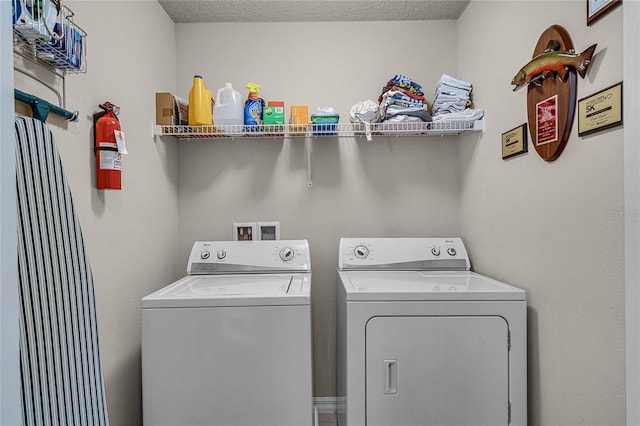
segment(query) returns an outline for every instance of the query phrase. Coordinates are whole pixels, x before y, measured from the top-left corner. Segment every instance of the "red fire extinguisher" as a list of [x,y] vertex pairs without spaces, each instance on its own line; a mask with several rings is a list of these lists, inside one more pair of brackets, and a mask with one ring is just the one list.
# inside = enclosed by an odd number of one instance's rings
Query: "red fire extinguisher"
[[121,150],[119,147],[118,138],[123,138],[119,121],[117,115],[119,112],[119,107],[109,102],[98,106],[104,111],[94,114],[93,118],[94,122],[94,150],[96,157],[96,181],[97,189],[104,189],[121,190],[121,171],[122,167]]

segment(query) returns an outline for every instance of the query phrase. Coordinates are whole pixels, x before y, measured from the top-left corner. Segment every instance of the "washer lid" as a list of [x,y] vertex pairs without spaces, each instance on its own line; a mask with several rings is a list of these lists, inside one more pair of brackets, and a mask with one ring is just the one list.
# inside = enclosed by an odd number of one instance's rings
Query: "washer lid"
[[200,307],[237,306],[269,306],[292,305],[310,305],[310,274],[259,274],[257,275],[219,275],[189,276],[175,282],[143,298],[142,303],[142,308]]
[[340,278],[347,294],[347,300],[362,301],[421,301],[442,300],[461,301],[526,300],[525,291],[473,272],[436,272],[414,271],[339,271]]

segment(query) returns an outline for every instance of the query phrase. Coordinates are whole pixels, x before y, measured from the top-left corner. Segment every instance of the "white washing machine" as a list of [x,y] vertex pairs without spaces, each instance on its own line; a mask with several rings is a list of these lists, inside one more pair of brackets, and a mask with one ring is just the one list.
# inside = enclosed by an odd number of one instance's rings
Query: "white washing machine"
[[142,299],[142,351],[143,417],[145,425],[270,426],[303,426],[312,424],[312,350],[310,301],[311,273],[309,248],[306,240],[282,241],[245,241],[195,242],[189,258],[187,276],[147,296]]
[[526,365],[526,300],[524,291],[478,274],[471,271],[469,258],[461,240],[457,238],[345,238],[340,241],[338,293],[338,392],[340,399],[339,426],[470,426],[527,425]]

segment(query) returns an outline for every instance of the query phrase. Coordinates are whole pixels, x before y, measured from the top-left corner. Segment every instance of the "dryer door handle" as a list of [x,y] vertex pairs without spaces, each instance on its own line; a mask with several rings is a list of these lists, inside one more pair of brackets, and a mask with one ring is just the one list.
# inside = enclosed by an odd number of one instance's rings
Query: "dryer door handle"
[[398,393],[397,383],[398,379],[398,371],[397,360],[383,360],[384,372],[384,383],[385,385],[384,394],[388,394],[392,395]]

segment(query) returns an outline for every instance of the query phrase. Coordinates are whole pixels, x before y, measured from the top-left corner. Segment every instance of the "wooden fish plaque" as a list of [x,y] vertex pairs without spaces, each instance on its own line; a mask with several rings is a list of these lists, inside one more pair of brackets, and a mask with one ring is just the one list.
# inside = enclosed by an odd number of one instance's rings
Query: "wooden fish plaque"
[[[547,161],[554,161],[561,155],[569,138],[575,114],[577,94],[577,79],[576,72],[569,70],[563,81],[559,78],[545,78],[538,84],[528,84],[527,101],[528,121],[532,144],[540,157]],[[548,46],[553,45],[557,46],[556,50],[565,51],[573,50],[573,43],[567,31],[559,25],[553,25],[543,32],[539,39],[533,54],[534,58],[545,52]]]

